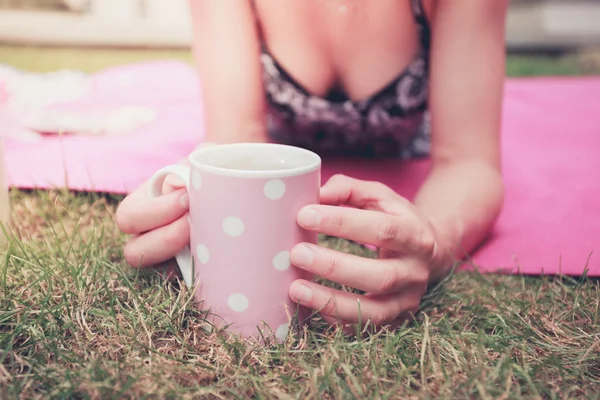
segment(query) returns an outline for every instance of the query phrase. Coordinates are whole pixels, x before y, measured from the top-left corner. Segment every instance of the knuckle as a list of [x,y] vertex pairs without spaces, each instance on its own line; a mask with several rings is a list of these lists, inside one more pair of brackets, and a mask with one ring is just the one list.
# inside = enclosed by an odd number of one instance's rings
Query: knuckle
[[320,311],[324,314],[337,318],[338,316],[335,296],[332,294],[328,298],[326,303],[321,307]]
[[383,192],[387,193],[391,191],[391,190],[388,186],[381,182],[377,181],[370,181],[372,188],[378,192]]
[[377,230],[376,239],[379,243],[383,244],[390,243],[395,241],[399,239],[400,233],[400,227],[393,218],[386,214],[380,221]]
[[429,282],[430,274],[429,270],[430,269],[425,266],[416,270],[415,276],[415,283],[422,285],[425,287]]
[[381,306],[375,310],[375,311],[371,317],[371,322],[375,325],[381,325],[385,324],[393,319],[394,319],[394,317],[389,307]]
[[338,183],[345,184],[349,183],[351,178],[343,174],[337,173],[332,176],[329,181],[332,183]]
[[335,174],[328,180],[327,185],[335,188],[346,195],[350,194],[352,190],[352,178],[349,177],[343,174]]
[[185,245],[185,240],[184,235],[181,229],[176,229],[179,227],[173,224],[165,233],[163,239],[163,243],[165,248],[169,249],[174,252],[181,250]]
[[397,288],[399,283],[398,279],[398,275],[394,268],[390,267],[382,273],[380,282],[378,286],[379,288],[379,293],[384,294],[394,292]]
[[342,234],[344,233],[348,224],[346,215],[342,212],[338,212],[334,214],[330,220],[330,226],[332,231],[335,232]]
[[177,176],[173,175],[167,175],[163,183],[162,190],[163,195],[169,193],[180,190],[183,191],[182,188],[184,188],[185,184],[183,180]]
[[135,227],[132,221],[128,212],[127,211],[127,207],[126,203],[121,203],[117,209],[115,215],[115,222],[117,226],[122,232],[127,233],[133,233]]
[[376,197],[381,200],[388,199],[394,199],[396,200],[401,197],[392,189],[387,185],[379,181],[367,181],[366,183],[372,196]]
[[428,229],[424,229],[419,236],[416,246],[421,252],[431,257],[435,254],[436,246],[436,239],[433,233]]
[[377,290],[375,294],[391,294],[407,288],[420,287],[426,285],[429,280],[429,268],[425,265],[407,265],[395,263],[386,267],[381,273],[378,281],[375,286]]
[[338,270],[339,264],[339,260],[334,256],[331,255],[326,257],[326,269],[323,277],[330,280],[334,277]]
[[137,249],[130,243],[125,245],[123,251],[123,255],[126,262],[131,266],[135,268],[141,266],[142,264],[144,254]]

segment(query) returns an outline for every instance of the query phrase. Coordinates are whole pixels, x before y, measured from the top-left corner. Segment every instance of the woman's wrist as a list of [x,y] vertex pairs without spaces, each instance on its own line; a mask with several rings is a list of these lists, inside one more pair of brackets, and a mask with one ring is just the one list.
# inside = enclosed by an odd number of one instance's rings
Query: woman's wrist
[[436,238],[436,250],[431,265],[430,281],[434,282],[446,276],[460,258],[463,252],[461,248],[462,244],[463,231],[462,224],[458,218],[452,218],[436,219],[434,218],[429,220]]

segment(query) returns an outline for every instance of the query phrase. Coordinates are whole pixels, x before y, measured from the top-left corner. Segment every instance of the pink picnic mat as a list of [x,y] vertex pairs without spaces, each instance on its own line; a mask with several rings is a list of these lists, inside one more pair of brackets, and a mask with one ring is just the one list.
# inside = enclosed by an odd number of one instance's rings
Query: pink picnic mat
[[[114,68],[86,77],[74,75],[66,78],[58,86],[60,95],[51,96],[57,89],[41,83],[40,77],[29,76],[30,83],[18,82],[17,74],[0,76],[0,134],[4,137],[9,181],[13,186],[23,188],[48,188],[57,186],[80,190],[125,193],[134,189],[157,169],[185,157],[203,138],[200,85],[192,69],[180,62],[162,61]],[[600,275],[600,77],[588,78],[562,78],[512,79],[506,83],[503,132],[504,171],[507,189],[505,207],[491,238],[474,254],[472,262],[482,271],[533,274]],[[351,160],[325,160],[323,179],[339,172],[362,178],[382,181],[408,197],[412,196],[427,173],[428,161],[412,162],[404,165],[394,161],[370,162]],[[38,136],[31,133],[32,127],[55,127],[61,124],[82,129],[83,134]],[[138,110],[118,119],[115,109]],[[96,125],[84,126],[88,120],[96,121]],[[40,101],[39,90],[46,94]],[[114,122],[106,126],[107,119]]]

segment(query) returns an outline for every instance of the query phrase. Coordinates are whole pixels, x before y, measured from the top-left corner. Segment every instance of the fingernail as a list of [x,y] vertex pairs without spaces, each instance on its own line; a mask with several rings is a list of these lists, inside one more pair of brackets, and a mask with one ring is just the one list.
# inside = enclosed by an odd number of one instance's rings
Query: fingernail
[[303,245],[297,245],[292,251],[291,257],[293,264],[299,267],[304,267],[312,265],[314,261],[315,257],[315,253],[309,246]]
[[315,228],[319,226],[321,222],[322,218],[320,212],[313,208],[307,207],[309,208],[304,208],[299,212],[298,219],[301,223],[303,225],[309,228]]
[[308,286],[301,284],[297,286],[293,292],[292,297],[296,299],[296,301],[306,303],[310,302],[312,299],[312,291]]
[[189,207],[189,195],[186,193],[182,195],[179,200],[181,205],[186,209],[190,208]]

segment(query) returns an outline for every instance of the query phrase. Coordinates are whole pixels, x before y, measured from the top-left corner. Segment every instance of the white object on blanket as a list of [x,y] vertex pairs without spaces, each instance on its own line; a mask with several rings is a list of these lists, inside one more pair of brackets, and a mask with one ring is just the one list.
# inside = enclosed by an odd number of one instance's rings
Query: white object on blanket
[[0,65],[0,84],[2,84],[8,98],[5,106],[9,108],[13,111],[24,111],[46,107],[59,103],[75,100],[81,98],[90,92],[90,83],[87,75],[81,72],[70,70],[62,70],[46,73],[35,73],[18,70],[7,66]]
[[151,109],[142,107],[130,106],[125,106],[113,110],[82,113],[78,112],[44,111],[29,116],[24,122],[24,126],[29,130],[44,133],[64,133],[80,135],[104,135],[111,136],[123,134],[131,131],[154,120],[156,113]]
[[47,73],[31,73],[0,65],[0,126],[7,127],[3,135],[27,141],[38,140],[40,133],[52,134],[99,135],[120,135],[131,131],[155,119],[155,111],[149,108],[133,105],[116,107],[108,110],[73,111],[64,111],[51,107],[59,104],[82,99],[91,92],[91,84],[87,74],[71,70],[63,70]]

